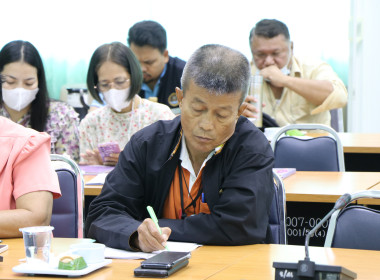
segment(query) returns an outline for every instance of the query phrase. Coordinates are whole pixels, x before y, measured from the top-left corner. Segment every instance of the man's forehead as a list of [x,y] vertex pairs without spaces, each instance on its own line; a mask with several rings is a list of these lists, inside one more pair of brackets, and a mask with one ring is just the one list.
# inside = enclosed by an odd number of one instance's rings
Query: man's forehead
[[271,49],[282,48],[290,43],[284,36],[285,35],[280,34],[272,38],[268,38],[261,36],[255,36],[253,40],[251,45],[255,50],[258,49]]
[[[240,93],[229,93],[219,94],[210,91],[197,85],[192,81],[189,86],[188,90],[186,92],[185,96],[188,97],[191,102],[198,103],[205,105],[210,106],[221,109],[226,109],[230,110],[237,104],[238,106],[240,103]],[[236,100],[236,104],[235,103]]]
[[159,50],[158,48],[155,48],[149,45],[139,46],[132,44],[131,45],[131,49],[134,53],[142,58],[142,59],[147,60],[155,58],[162,54]]

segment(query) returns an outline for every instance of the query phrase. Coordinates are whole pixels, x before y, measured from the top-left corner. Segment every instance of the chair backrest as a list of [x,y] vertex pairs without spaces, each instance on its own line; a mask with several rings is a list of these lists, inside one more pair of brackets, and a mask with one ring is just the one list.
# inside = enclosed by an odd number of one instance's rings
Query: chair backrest
[[61,197],[53,201],[53,208],[51,221],[51,225],[54,226],[53,235],[56,237],[66,237],[79,238],[83,237],[83,206],[84,194],[83,187],[84,189],[83,177],[80,170],[75,162],[63,156],[52,154],[50,160],[62,162],[67,165],[56,168],[56,173],[57,173],[62,195]]
[[344,127],[343,112],[342,108],[336,108],[338,109],[334,109],[330,110],[331,120],[331,126],[334,130],[338,132],[342,132],[344,131]]
[[[271,145],[274,152],[275,160],[274,168],[295,168],[299,171],[345,171],[343,147],[337,133],[331,128],[327,126],[318,124],[293,124],[281,128],[271,140]],[[318,130],[322,132],[327,132],[328,136],[302,138],[303,137],[283,136],[286,132],[293,129],[304,130]]]
[[[355,205],[353,206],[349,206],[340,210],[336,210],[331,217],[325,241],[325,247],[346,248],[355,249],[376,250],[380,250],[380,211],[359,205]],[[351,202],[360,198],[380,198],[380,191],[363,191],[351,195]]]
[[275,192],[271,206],[269,217],[269,223],[272,235],[273,243],[276,244],[287,244],[286,235],[286,220],[285,222],[286,214],[285,191],[282,179],[273,171],[274,186]]

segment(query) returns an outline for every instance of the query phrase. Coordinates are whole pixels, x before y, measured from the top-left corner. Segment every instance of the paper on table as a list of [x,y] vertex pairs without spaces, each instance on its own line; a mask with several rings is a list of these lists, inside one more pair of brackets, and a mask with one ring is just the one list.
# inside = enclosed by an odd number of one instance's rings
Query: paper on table
[[[156,251],[152,253],[136,252],[117,249],[106,247],[105,250],[105,258],[124,259],[147,259],[162,251]],[[202,246],[202,245],[194,243],[168,241],[167,246],[169,251],[188,252],[195,250],[198,247]]]
[[95,175],[101,173],[106,173],[112,171],[114,168],[114,166],[96,165],[79,165],[80,168],[83,173],[87,175]]
[[109,173],[101,173],[97,175],[96,176],[86,183],[86,185],[103,185],[105,181],[105,179],[108,174]]

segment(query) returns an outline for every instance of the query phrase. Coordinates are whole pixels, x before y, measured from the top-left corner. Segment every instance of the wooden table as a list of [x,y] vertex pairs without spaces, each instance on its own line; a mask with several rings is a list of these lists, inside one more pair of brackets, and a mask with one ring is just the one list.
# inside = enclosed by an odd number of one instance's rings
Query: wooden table
[[338,133],[342,143],[344,152],[345,163],[346,171],[371,171],[380,172],[380,133]]
[[[380,133],[349,133],[345,132],[343,133],[338,133],[340,139],[343,147],[344,155],[345,167],[346,171],[373,171],[380,172]],[[314,132],[310,132],[306,135],[313,137],[317,137],[326,135],[329,133]]]
[[[304,246],[278,245],[261,245],[237,246],[204,246],[199,248],[192,252],[192,256],[188,266],[170,277],[170,279],[258,279],[274,279],[274,268],[272,268],[273,261],[280,262],[297,262],[304,257]],[[310,247],[310,258],[318,264],[340,265],[357,273],[359,279],[379,279],[380,272],[379,268],[380,258],[380,251],[338,249]],[[25,258],[25,253],[22,239],[6,239],[3,242],[9,245],[9,250],[1,254],[4,256],[4,262],[0,264],[0,279],[57,279],[57,277],[39,276],[30,276],[14,273],[12,267],[19,264],[19,259]],[[141,260],[116,260],[115,258],[111,264],[92,273],[82,277],[79,279],[93,279],[97,280],[118,279],[137,279],[133,277],[133,271],[139,264]],[[77,239],[54,238],[52,248],[53,252],[57,254],[66,251],[72,243],[81,241]]]
[[95,177],[95,175],[84,175],[85,188],[84,189],[84,195],[87,196],[96,196],[100,194],[102,187],[102,185],[86,185],[86,183],[90,181],[91,179]]
[[[286,220],[288,243],[299,245],[304,244],[305,237],[308,231],[312,229],[317,223],[321,219],[332,209],[335,202],[341,195],[371,189],[380,184],[380,172],[320,172],[298,171],[284,180],[286,196],[287,216]],[[319,231],[319,236],[311,237],[310,244],[316,246],[323,246],[328,224],[326,223]],[[365,202],[365,204],[380,205],[380,199],[358,200],[359,205]]]
[[380,154],[380,133],[348,133],[338,133],[340,139],[345,153],[363,153]]
[[[274,270],[272,267],[273,262],[297,262],[304,259],[305,251],[304,246],[280,245],[254,245],[250,255],[244,256],[221,271],[208,278],[213,280],[226,279],[274,279]],[[356,273],[358,280],[364,279],[368,280],[379,279],[380,271],[379,265],[380,259],[380,251],[355,250],[319,247],[310,247],[310,259],[317,264],[321,264],[342,266]]]
[[[343,147],[344,153],[355,153],[380,154],[380,133],[359,133],[339,132],[338,135]],[[329,134],[322,132],[317,132],[309,131],[306,136],[316,137],[325,136]]]
[[[338,198],[345,193],[351,193],[370,189],[379,184],[380,184],[380,172],[322,172],[302,171],[298,171],[284,180],[286,195],[286,202],[312,202],[335,203]],[[372,200],[371,204],[380,204],[380,200]]]

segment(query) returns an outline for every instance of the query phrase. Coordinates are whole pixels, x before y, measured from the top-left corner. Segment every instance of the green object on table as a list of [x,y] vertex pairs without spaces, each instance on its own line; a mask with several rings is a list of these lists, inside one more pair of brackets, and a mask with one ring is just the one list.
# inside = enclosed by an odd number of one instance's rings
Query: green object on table
[[83,257],[81,256],[76,256],[70,255],[72,256],[66,256],[62,258],[61,259],[59,262],[58,269],[69,270],[79,270],[83,269],[87,267],[87,265]]
[[288,136],[304,136],[305,134],[306,133],[297,129],[292,129],[294,130],[290,130],[286,131],[285,135],[286,134]]

